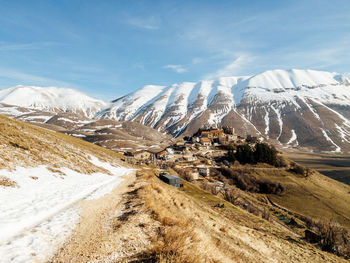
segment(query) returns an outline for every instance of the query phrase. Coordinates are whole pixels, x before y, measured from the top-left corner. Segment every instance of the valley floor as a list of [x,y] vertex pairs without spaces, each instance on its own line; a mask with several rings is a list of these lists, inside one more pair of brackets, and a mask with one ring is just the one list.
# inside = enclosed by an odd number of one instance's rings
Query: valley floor
[[350,185],[350,154],[331,154],[296,152],[286,152],[286,156],[291,159],[307,167],[314,169],[327,176],[333,179],[346,184]]

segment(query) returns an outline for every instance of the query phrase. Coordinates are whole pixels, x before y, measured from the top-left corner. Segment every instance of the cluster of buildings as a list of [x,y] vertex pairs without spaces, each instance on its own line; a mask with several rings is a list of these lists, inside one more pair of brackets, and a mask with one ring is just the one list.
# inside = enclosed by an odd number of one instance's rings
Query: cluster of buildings
[[191,137],[185,137],[174,144],[158,152],[152,152],[144,150],[133,152],[126,152],[125,154],[126,161],[136,164],[154,164],[162,168],[167,168],[169,163],[173,163],[179,169],[192,175],[193,179],[210,178],[210,168],[216,168],[221,164],[216,162],[219,159],[223,157],[227,154],[227,150],[223,147],[219,146],[232,145],[237,145],[247,143],[254,143],[258,141],[258,138],[248,135],[246,139],[236,134],[233,127],[226,126],[221,129],[214,128],[204,129],[200,129]]
[[221,129],[214,128],[204,129],[200,129],[197,133],[193,135],[191,139],[193,143],[199,142],[201,145],[205,146],[209,146],[226,145],[232,143],[243,143],[245,139],[236,134],[234,128],[229,126],[225,126]]

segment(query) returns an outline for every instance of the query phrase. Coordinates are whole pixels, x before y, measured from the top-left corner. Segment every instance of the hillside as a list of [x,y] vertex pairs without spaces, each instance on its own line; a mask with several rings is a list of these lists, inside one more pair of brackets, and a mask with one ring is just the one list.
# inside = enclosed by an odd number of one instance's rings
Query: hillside
[[240,135],[253,134],[293,147],[301,146],[320,151],[350,151],[350,142],[348,138],[350,134],[350,101],[349,97],[350,89],[350,83],[347,78],[336,73],[307,70],[271,70],[253,76],[237,77],[227,77],[212,81],[186,82],[169,86],[146,86],[112,102],[111,106],[98,113],[96,117],[114,119],[120,121],[135,121],[176,136],[183,134],[191,134],[203,126],[229,125],[235,127]]
[[0,208],[0,262],[45,262],[68,238],[80,220],[81,207],[88,200],[98,199],[107,194],[122,182],[124,176],[131,172],[119,159],[120,155],[113,152],[67,135],[44,129],[4,117],[0,114],[0,197],[1,201]]
[[[290,171],[286,168],[275,168],[265,164],[249,165],[234,165],[230,167],[236,173],[243,173],[246,178],[254,176],[261,181],[278,182],[283,185],[283,192],[267,194],[241,190],[232,184],[232,178],[224,176],[223,166],[215,168],[223,174],[213,173],[211,180],[183,181],[183,187],[178,189],[165,184],[157,178],[160,172],[159,168],[137,166],[136,178],[128,175],[123,182],[121,177],[131,172],[119,159],[121,155],[106,149],[76,138],[0,116],[0,157],[2,165],[0,171],[0,198],[5,201],[0,204],[0,229],[2,233],[0,240],[0,262],[88,262],[257,262],[345,262],[344,258],[321,250],[318,244],[311,244],[306,241],[304,231],[316,227],[320,219],[338,222],[340,229],[350,229],[349,204],[350,187],[323,176],[315,172],[306,177]],[[224,183],[224,187],[217,191],[216,176]],[[95,125],[112,125],[106,120]],[[344,249],[335,247],[344,254]]]
[[[111,210],[102,214],[99,221],[102,231],[98,234],[83,227],[76,232],[70,241],[54,257],[51,262],[71,262],[77,260],[81,262],[347,262],[344,259],[320,250],[307,242],[289,226],[275,221],[268,221],[222,199],[219,195],[215,196],[191,183],[184,182],[184,187],[179,190],[162,182],[154,175],[154,171],[148,169],[139,172],[136,181],[128,186],[122,200],[119,200]],[[224,204],[224,208],[214,207],[218,204]],[[82,254],[80,250],[87,250],[88,254]],[[256,198],[250,197],[255,203],[259,203]]]
[[172,136],[160,132],[152,128],[136,122],[121,122],[109,119],[101,119],[91,118],[81,113],[71,111],[63,112],[63,110],[56,111],[42,110],[38,107],[23,107],[0,103],[0,113],[15,119],[31,123],[50,130],[57,131],[79,138],[118,152],[129,151],[133,151],[143,149],[151,151],[158,151],[167,146]]

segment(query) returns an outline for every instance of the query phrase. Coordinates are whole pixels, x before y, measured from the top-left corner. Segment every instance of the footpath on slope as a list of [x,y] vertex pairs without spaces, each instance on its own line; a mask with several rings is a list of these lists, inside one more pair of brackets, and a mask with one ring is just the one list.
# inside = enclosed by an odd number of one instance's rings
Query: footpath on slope
[[119,166],[113,166],[109,163],[103,162],[91,155],[90,162],[107,170],[110,174],[99,173],[89,174],[82,174],[66,168],[61,168],[62,174],[54,172],[43,165],[36,167],[19,167],[11,171],[3,169],[0,173],[17,182],[17,187],[0,187],[0,263],[14,262],[12,263],[46,262],[56,252],[57,246],[61,246],[71,235],[79,221],[83,206],[88,203],[107,195],[114,189],[118,189],[123,179],[128,178],[132,170]]
[[82,203],[82,210],[79,222],[73,234],[67,242],[60,248],[58,250],[54,257],[50,259],[49,263],[84,262],[93,262],[98,259],[110,255],[111,243],[109,239],[113,233],[113,229],[106,227],[108,224],[111,218],[115,218],[121,211],[123,207],[122,201],[123,199],[123,194],[125,194],[130,186],[132,186],[135,180],[135,173],[124,176],[124,180],[109,194],[97,200],[90,200]]

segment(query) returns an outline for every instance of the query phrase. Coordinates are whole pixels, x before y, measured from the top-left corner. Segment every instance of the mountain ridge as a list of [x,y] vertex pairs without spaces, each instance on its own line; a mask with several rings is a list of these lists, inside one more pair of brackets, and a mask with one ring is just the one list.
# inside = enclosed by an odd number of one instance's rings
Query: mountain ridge
[[223,77],[216,80],[205,80],[197,82],[185,82],[168,86],[146,86],[114,101],[111,106],[96,114],[100,118],[108,118],[120,121],[135,121],[154,128],[160,131],[169,133],[176,137],[182,134],[189,135],[202,126],[213,126],[228,125],[233,126],[242,134],[252,134],[269,139],[276,140],[280,143],[292,146],[304,146],[323,151],[346,151],[350,150],[349,140],[347,138],[350,134],[350,81],[346,77],[334,72],[291,69],[293,70],[271,70],[252,76],[230,77]]
[[[147,85],[140,89],[107,103],[90,98],[86,104],[73,101],[73,106],[78,103],[78,107],[67,107],[59,109],[65,111],[77,108],[84,112],[89,112],[88,117],[96,119],[110,119],[118,121],[128,121],[137,122],[155,129],[163,133],[167,133],[177,137],[181,135],[192,135],[195,131],[204,126],[211,126],[218,127],[224,125],[232,126],[243,136],[250,134],[290,147],[306,147],[318,151],[350,152],[350,106],[350,82],[348,78],[336,72],[290,69],[292,70],[271,70],[251,76],[224,77],[213,80],[204,80],[196,82],[184,82],[167,86]],[[9,103],[9,95],[4,90],[0,90],[0,103]],[[85,105],[94,105],[93,110],[86,110]],[[46,108],[39,104],[31,107]],[[71,99],[67,100],[67,104],[72,103]]]
[[63,111],[80,112],[89,117],[93,117],[95,113],[107,106],[106,102],[92,98],[84,93],[73,89],[52,87],[46,87],[28,86],[19,85],[0,90],[0,103],[36,109],[52,111]]

